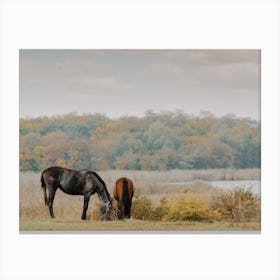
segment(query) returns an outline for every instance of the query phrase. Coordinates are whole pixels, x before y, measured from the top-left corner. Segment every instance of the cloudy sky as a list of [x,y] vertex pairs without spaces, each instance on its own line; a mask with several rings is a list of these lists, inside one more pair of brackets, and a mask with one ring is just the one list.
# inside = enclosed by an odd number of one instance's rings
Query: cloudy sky
[[30,117],[58,115],[74,112],[81,113],[104,113],[108,116],[115,118],[125,115],[143,116],[145,111],[151,109],[156,112],[165,111],[182,110],[186,113],[198,115],[203,110],[212,111],[217,117],[229,113],[243,117],[260,118],[260,50],[254,50],[20,50],[19,56],[20,76],[20,117]]

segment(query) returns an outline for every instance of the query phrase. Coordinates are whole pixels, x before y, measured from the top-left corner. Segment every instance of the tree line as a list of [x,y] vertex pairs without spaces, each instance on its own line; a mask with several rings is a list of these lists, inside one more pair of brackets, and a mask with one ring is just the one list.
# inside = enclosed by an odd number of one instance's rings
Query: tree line
[[249,118],[240,118],[231,114],[221,117],[216,117],[209,112],[204,112],[197,116],[189,115],[180,111],[155,113],[151,110],[147,110],[144,117],[124,116],[117,119],[112,119],[103,114],[89,114],[79,115],[74,113],[61,116],[30,118],[20,119],[20,170],[25,171],[29,170],[38,171],[53,165],[58,165],[74,169],[106,170],[111,169],[154,170],[187,169],[232,168],[238,169],[260,167],[261,161],[260,122]]

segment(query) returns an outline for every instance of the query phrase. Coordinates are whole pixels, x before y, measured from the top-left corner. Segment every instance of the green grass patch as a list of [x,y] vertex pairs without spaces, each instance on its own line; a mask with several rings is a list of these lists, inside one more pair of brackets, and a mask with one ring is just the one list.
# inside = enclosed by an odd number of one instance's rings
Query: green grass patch
[[135,231],[139,232],[144,231],[260,231],[260,223],[254,222],[243,223],[215,222],[212,223],[202,222],[178,221],[174,222],[150,221],[133,219],[122,221],[114,221],[106,222],[89,220],[87,221],[67,221],[55,219],[56,220],[43,220],[39,221],[29,220],[22,221],[20,224],[20,231]]

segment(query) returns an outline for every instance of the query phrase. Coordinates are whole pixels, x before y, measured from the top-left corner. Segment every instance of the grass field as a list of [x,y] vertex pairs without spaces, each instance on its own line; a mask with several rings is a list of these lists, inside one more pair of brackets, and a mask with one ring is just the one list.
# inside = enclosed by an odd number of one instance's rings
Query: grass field
[[[163,172],[155,171],[105,171],[99,173],[106,183],[109,191],[112,195],[112,189],[117,178],[124,176],[131,178],[135,185],[135,196],[133,200],[132,219],[123,221],[116,221],[113,214],[113,220],[109,222],[100,222],[99,201],[96,195],[91,197],[86,221],[80,220],[84,197],[67,195],[58,190],[54,201],[54,211],[56,218],[51,220],[49,216],[48,209],[44,204],[43,195],[40,184],[40,173],[25,172],[20,173],[19,200],[19,227],[20,231],[142,231],[252,231],[260,231],[260,213],[245,221],[240,222],[215,219],[216,211],[211,217],[210,222],[207,217],[213,198],[213,194],[218,190],[206,183],[198,180],[222,180],[233,176],[239,180],[258,180],[261,172],[257,169],[250,170],[204,170],[196,171],[176,170]],[[180,220],[182,215],[189,215],[189,210],[196,217],[196,211],[208,219],[202,221]],[[159,219],[157,215],[161,213],[167,205],[170,209],[166,219]],[[190,190],[190,185],[174,185],[173,182],[193,182]],[[237,203],[234,197],[228,206],[235,207]],[[160,204],[161,199],[167,199],[170,204]],[[243,215],[241,211],[237,211],[237,215]],[[250,205],[245,206],[245,213]],[[191,208],[186,209],[189,204]]]
[[131,218],[133,219],[122,221],[113,221],[109,222],[95,221],[90,220],[86,221],[79,221],[75,220],[71,221],[66,221],[58,219],[52,220],[48,219],[39,221],[25,220],[20,223],[20,231],[110,231],[148,231],[242,231],[246,230],[255,231],[260,231],[260,224],[255,222],[243,223],[235,223],[215,222],[211,223],[182,221],[178,222],[161,222],[147,221]]

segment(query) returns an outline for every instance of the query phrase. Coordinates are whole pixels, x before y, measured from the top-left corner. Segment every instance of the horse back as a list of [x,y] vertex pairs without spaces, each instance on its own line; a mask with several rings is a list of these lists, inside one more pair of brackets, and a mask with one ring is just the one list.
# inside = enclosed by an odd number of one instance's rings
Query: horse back
[[125,199],[127,196],[130,201],[132,199],[134,192],[133,182],[128,178],[122,177],[124,178],[119,178],[116,182],[113,192],[113,194],[115,198],[117,201]]
[[59,188],[64,192],[68,194],[77,195],[82,195],[84,190],[84,187],[86,183],[86,172],[82,172],[69,169],[57,166],[53,166],[55,167],[50,167],[46,169],[42,172],[42,176],[44,180],[45,183],[50,186],[50,185],[56,188]]

